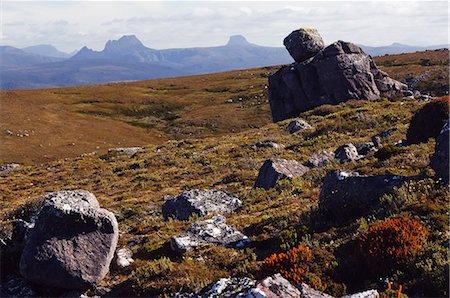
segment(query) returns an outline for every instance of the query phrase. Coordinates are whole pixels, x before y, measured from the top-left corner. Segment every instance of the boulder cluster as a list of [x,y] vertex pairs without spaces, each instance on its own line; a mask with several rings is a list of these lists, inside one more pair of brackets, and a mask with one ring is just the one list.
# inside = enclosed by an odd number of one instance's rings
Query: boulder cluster
[[296,63],[283,67],[269,77],[269,97],[273,121],[276,122],[297,116],[301,112],[323,104],[334,104],[353,99],[358,100],[362,99],[371,100],[377,99],[383,94],[390,96],[401,95],[407,89],[406,85],[391,78],[384,72],[379,69],[371,57],[364,53],[362,49],[353,43],[341,41],[337,41],[326,47],[318,31],[314,29],[301,29],[294,31],[285,38],[284,44]]

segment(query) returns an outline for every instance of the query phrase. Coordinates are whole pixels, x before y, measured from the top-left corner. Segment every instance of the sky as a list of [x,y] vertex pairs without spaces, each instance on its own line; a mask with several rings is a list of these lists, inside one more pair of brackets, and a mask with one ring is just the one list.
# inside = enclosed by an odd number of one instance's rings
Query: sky
[[52,44],[62,51],[71,52],[85,46],[100,51],[108,40],[117,39],[123,35],[134,34],[148,47],[158,49],[224,45],[231,35],[242,34],[252,43],[267,46],[282,46],[283,38],[292,31],[301,27],[315,28],[319,30],[326,44],[339,40],[351,41],[359,44],[375,46],[386,45],[396,42],[413,45],[432,45],[448,43],[449,10],[447,1],[307,1],[282,2],[275,1],[111,1],[20,1],[2,0],[1,5],[1,21],[0,44],[14,46],[19,48],[38,44]]

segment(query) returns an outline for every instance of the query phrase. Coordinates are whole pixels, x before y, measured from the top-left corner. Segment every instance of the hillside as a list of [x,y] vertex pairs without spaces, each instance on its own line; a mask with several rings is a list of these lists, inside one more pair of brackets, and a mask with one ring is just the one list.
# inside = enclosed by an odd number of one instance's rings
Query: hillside
[[[150,143],[157,144],[169,139],[196,138],[226,134],[263,126],[271,122],[270,110],[267,95],[267,76],[278,68],[276,67],[263,68],[219,73],[214,74],[135,82],[115,83],[93,86],[21,91],[0,91],[0,130],[0,162],[33,163],[44,162],[66,157],[72,157],[95,151],[102,153],[113,147],[125,147],[146,145]],[[413,82],[422,93],[443,96],[448,89],[448,49],[408,54],[375,57],[376,63],[393,77],[405,82],[415,78]],[[425,59],[431,60],[426,65],[422,65]]]
[[[88,295],[162,297],[178,292],[193,292],[225,276],[261,278],[270,273],[269,261],[297,251],[302,268],[287,277],[338,297],[372,288],[386,297],[398,297],[395,291],[401,287],[404,294],[416,297],[443,297],[448,295],[448,188],[438,180],[429,165],[436,141],[400,147],[391,146],[405,137],[413,114],[427,103],[410,98],[359,100],[334,105],[324,105],[298,115],[313,127],[295,133],[288,133],[289,120],[272,123],[266,90],[268,75],[277,68],[249,69],[208,75],[70,88],[0,92],[0,112],[1,129],[4,130],[0,139],[0,162],[17,162],[25,164],[0,177],[0,221],[3,232],[8,231],[14,219],[30,220],[30,216],[39,206],[43,193],[61,190],[83,189],[95,194],[101,206],[115,213],[120,231],[118,248],[126,247],[132,250],[134,262],[126,268],[113,267],[96,291],[89,291]],[[166,222],[160,209],[168,197],[173,197],[188,189],[219,189],[242,200],[241,208],[227,215],[227,224],[242,232],[252,240],[244,249],[204,245],[181,256],[172,253],[168,239],[185,231],[194,222],[211,217],[191,216],[188,221],[168,219]],[[391,174],[415,178],[382,197],[379,205],[367,209],[364,215],[353,214],[347,206],[332,220],[318,206],[327,170],[351,170],[366,175]],[[382,140],[383,147],[376,153],[370,152],[366,157],[340,164],[336,159],[326,163],[324,167],[313,168],[301,177],[280,180],[273,189],[253,188],[258,172],[266,158],[281,158],[305,163],[309,157],[322,151],[334,152],[341,144],[370,142],[371,137],[393,128]],[[448,66],[448,51],[432,51],[375,58],[378,65],[394,77],[406,81],[407,76],[421,76],[425,72],[447,76],[447,83],[433,76],[422,76],[422,93],[441,94],[445,85],[448,91],[448,77],[442,65],[446,58]],[[396,222],[401,228],[412,222],[416,230],[404,232],[401,239],[389,239],[401,247],[381,262],[370,262],[370,254],[374,252],[357,250],[369,233]],[[132,156],[114,152],[106,152],[113,147],[143,146],[143,149]],[[274,141],[284,148],[257,148],[255,141]],[[386,257],[383,238],[375,238],[372,242]],[[430,65],[423,65],[422,59],[430,59]],[[411,254],[405,246],[412,242]],[[14,272],[14,265],[7,269]]]

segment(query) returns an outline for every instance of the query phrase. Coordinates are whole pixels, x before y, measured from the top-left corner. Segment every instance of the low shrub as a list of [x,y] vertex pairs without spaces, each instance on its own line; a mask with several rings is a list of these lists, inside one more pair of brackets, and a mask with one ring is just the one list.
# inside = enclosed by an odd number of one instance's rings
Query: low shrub
[[377,159],[382,160],[386,160],[393,156],[400,154],[406,151],[406,148],[396,146],[392,144],[387,144],[389,145],[385,145],[376,152],[375,153],[374,155]]

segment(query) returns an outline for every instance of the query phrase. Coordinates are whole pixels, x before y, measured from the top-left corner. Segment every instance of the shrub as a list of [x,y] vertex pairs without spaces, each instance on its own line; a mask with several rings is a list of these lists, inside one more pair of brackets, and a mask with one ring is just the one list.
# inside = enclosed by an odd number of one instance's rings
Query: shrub
[[264,260],[262,267],[263,272],[267,275],[271,274],[280,273],[284,277],[295,285],[297,285],[305,281],[305,276],[309,271],[309,267],[308,263],[312,261],[312,253],[310,249],[306,247],[300,245],[293,248],[285,253],[273,254],[269,257]]
[[415,113],[411,120],[407,133],[406,137],[407,141],[411,144],[415,144],[427,142],[429,138],[434,138],[438,136],[444,124],[449,118],[449,97],[443,97],[434,100],[429,103],[425,105]]
[[388,219],[370,227],[368,231],[357,239],[357,246],[360,254],[373,266],[375,265],[381,269],[390,268],[404,264],[413,256],[424,249],[424,246],[428,237],[428,230],[420,223],[414,220],[404,217],[397,217]]
[[393,156],[400,154],[406,151],[406,149],[405,148],[396,146],[392,144],[387,144],[389,145],[385,145],[376,152],[375,152],[374,156],[378,159],[380,160],[384,160],[388,159]]

